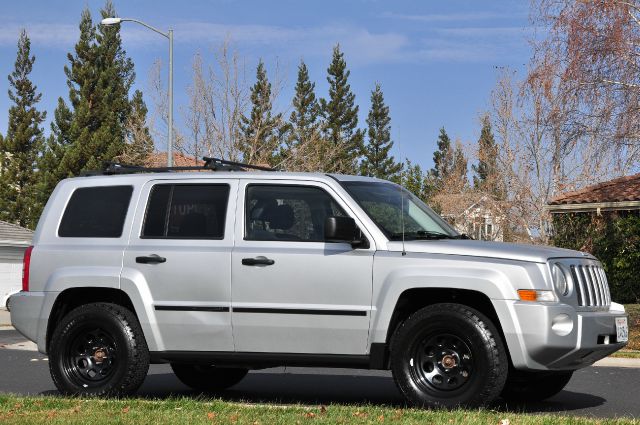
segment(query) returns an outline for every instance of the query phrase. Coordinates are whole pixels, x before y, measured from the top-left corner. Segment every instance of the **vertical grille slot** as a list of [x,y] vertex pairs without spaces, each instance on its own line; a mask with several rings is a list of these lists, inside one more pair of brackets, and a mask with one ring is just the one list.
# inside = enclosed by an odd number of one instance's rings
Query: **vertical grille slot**
[[610,293],[605,273],[602,267],[594,265],[587,265],[579,264],[570,266],[571,274],[574,281],[575,290],[577,294],[578,301],[578,305],[584,307],[608,307],[611,303]]

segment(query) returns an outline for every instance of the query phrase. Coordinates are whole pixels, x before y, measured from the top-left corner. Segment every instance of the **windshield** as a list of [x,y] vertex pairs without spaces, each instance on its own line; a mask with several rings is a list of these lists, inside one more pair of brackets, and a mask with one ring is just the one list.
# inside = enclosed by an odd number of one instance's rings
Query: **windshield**
[[405,189],[393,183],[375,182],[340,182],[368,215],[390,240],[402,240],[404,227],[404,240],[430,239],[457,239],[462,238],[454,229],[418,198]]

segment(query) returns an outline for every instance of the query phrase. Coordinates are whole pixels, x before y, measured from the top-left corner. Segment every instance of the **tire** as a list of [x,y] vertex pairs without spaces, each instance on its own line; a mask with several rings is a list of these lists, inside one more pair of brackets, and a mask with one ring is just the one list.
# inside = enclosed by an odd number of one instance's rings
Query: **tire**
[[412,314],[397,330],[392,340],[391,351],[391,368],[395,382],[401,392],[411,404],[421,407],[450,409],[460,407],[474,408],[484,406],[498,397],[506,381],[508,372],[508,359],[503,343],[495,326],[486,316],[474,309],[460,304],[443,303],[428,306]]
[[113,396],[120,397],[129,395],[135,392],[145,379],[149,366],[149,353],[143,333],[136,317],[131,311],[119,305],[108,303],[91,303],[76,308],[65,316],[54,330],[49,348],[49,360],[50,372],[55,385],[64,395],[95,396]]
[[561,391],[568,383],[573,375],[573,371],[544,372],[526,372],[511,370],[504,388],[501,395],[504,400],[511,401],[540,401],[552,397]]
[[204,392],[214,392],[223,390],[236,384],[242,380],[248,374],[248,369],[240,368],[223,368],[210,365],[200,365],[176,363],[171,363],[172,369],[179,380],[186,385],[196,390]]

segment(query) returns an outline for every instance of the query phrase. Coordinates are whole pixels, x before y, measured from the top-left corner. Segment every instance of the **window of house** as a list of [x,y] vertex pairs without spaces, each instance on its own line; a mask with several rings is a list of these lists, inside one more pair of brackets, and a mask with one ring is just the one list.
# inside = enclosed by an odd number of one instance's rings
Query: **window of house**
[[153,187],[150,194],[142,234],[142,238],[193,239],[223,239],[229,192],[229,186],[225,184],[160,184]]
[[319,242],[324,241],[324,229],[325,219],[330,216],[346,216],[341,207],[322,189],[309,186],[251,185],[247,187],[245,210],[246,220],[245,239],[250,240],[277,241],[314,241]]
[[124,224],[133,190],[133,186],[104,186],[102,187],[89,187],[76,189],[73,193],[64,212],[58,231],[58,237],[71,237],[118,238],[122,236]]

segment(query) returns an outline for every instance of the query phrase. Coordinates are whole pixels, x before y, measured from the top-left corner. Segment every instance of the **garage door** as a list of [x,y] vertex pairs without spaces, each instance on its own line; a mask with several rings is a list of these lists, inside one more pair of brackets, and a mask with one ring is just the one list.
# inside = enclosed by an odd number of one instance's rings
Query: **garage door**
[[21,290],[22,260],[12,260],[0,259],[0,303],[1,301],[0,308],[4,308],[6,297],[10,294]]

